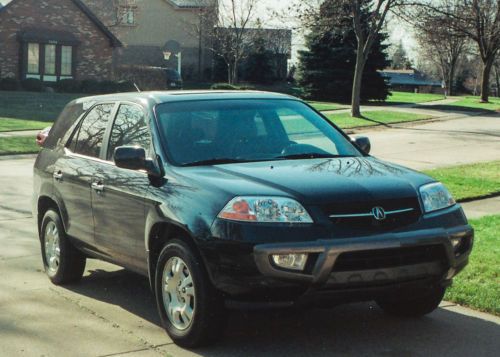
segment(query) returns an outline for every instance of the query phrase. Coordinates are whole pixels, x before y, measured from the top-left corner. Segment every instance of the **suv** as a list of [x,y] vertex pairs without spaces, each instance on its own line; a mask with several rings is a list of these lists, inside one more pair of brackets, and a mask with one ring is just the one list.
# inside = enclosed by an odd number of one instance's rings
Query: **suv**
[[352,139],[307,104],[291,97],[270,92],[161,92],[118,94],[78,99],[68,104],[52,128],[36,161],[34,172],[34,205],[44,266],[50,280],[56,284],[65,284],[82,279],[87,257],[111,262],[148,277],[155,296],[162,324],[176,344],[193,347],[212,342],[223,330],[225,308],[229,306],[289,306],[293,304],[336,304],[355,301],[375,300],[386,313],[405,316],[424,315],[436,309],[453,277],[467,264],[473,241],[473,231],[462,210],[442,184],[425,175],[369,156],[370,143],[367,138]]

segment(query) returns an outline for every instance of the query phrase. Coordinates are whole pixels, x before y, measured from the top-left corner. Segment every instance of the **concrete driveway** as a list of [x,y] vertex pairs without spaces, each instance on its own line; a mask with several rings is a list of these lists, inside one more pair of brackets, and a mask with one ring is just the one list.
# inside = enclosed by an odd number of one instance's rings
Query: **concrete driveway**
[[396,163],[419,170],[438,167],[486,161],[500,160],[500,115],[491,115],[487,116],[467,116],[461,119],[453,119],[410,126],[393,126],[389,128],[367,129],[358,132],[358,135],[366,135],[371,139],[373,155],[385,160]]
[[[251,312],[230,311],[228,326],[221,342],[216,346],[191,352],[174,346],[159,325],[153,298],[146,279],[109,264],[90,260],[83,280],[79,284],[63,287],[56,287],[50,284],[43,272],[34,223],[30,215],[31,182],[33,159],[0,161],[0,356],[156,356],[160,355],[185,356],[307,356],[311,355],[446,356],[496,356],[500,347],[500,319],[450,304],[445,304],[433,314],[418,320],[404,320],[385,316],[374,304],[368,303],[340,306],[334,309],[290,310]],[[397,128],[391,136],[379,131],[373,133],[374,153],[382,157],[398,156],[398,146],[391,148],[388,142],[404,144],[401,151],[408,147]],[[450,127],[441,129],[448,132],[429,158],[412,158],[410,162],[420,164],[448,152],[449,161],[453,161],[457,153],[445,143],[456,140],[451,133],[456,127],[456,121],[449,121]],[[476,145],[489,135],[477,134],[477,138],[460,132],[466,142],[477,139]],[[423,144],[429,131],[414,131],[417,135],[414,140]],[[494,152],[499,149],[490,143],[488,147]],[[377,153],[382,147],[385,153]],[[430,135],[441,136],[431,131]]]

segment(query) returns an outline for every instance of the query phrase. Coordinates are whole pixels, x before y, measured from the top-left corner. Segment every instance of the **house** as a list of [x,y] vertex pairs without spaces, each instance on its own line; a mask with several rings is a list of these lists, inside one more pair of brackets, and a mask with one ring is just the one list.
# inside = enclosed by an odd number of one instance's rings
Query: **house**
[[443,93],[443,89],[440,81],[437,81],[430,79],[419,71],[413,69],[405,70],[385,69],[379,73],[386,79],[392,90],[396,91],[430,93]]
[[81,0],[13,0],[0,10],[0,78],[13,77],[20,79],[34,78],[49,82],[53,82],[64,79],[78,79],[113,80],[114,74],[113,51],[122,46],[121,42]]
[[116,51],[117,66],[140,66],[171,67],[182,73],[184,79],[198,79],[204,76],[208,76],[212,66],[212,55],[210,39],[206,35],[214,25],[215,18],[207,15],[216,13],[218,0],[82,0],[99,18],[123,43],[124,47]]

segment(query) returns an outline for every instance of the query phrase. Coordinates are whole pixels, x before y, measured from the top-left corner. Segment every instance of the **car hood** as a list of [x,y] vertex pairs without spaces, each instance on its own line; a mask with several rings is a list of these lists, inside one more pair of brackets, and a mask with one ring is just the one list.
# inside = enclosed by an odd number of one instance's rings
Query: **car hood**
[[303,203],[312,204],[320,204],[330,202],[356,202],[368,200],[391,199],[415,197],[418,191],[418,187],[433,180],[427,176],[403,167],[378,160],[372,157],[362,158],[350,157],[350,158],[291,160],[220,165],[205,167],[190,168],[183,173],[195,180],[200,182],[200,186],[210,187],[227,192],[228,196],[247,195],[274,195],[295,197]]

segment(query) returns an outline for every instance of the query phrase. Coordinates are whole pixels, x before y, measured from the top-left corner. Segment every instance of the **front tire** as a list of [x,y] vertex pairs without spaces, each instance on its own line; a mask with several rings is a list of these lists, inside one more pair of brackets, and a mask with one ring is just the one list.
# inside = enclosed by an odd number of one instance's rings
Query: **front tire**
[[166,245],[161,252],[157,263],[155,281],[155,289],[157,305],[162,324],[170,338],[179,346],[192,348],[210,344],[216,341],[218,337],[222,334],[224,325],[223,302],[222,298],[212,285],[201,261],[187,244],[179,240],[173,240]]
[[43,217],[40,232],[41,247],[43,263],[46,273],[51,281],[57,285],[61,285],[77,281],[82,278],[85,268],[86,260],[85,256],[74,247],[69,240],[66,234],[59,215],[55,210],[48,210]]
[[441,287],[434,287],[422,293],[411,296],[395,298],[391,297],[391,298],[380,299],[376,301],[380,308],[382,308],[385,313],[396,316],[405,317],[419,317],[430,313],[437,309],[444,296],[446,288]]

